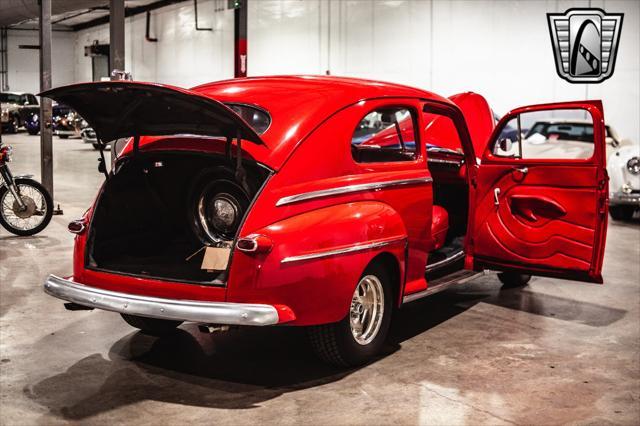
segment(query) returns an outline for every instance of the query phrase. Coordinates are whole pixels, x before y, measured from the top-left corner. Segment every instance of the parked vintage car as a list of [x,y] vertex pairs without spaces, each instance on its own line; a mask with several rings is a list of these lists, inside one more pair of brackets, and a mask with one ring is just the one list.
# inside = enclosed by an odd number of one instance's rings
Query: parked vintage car
[[[500,271],[499,279],[507,285],[525,285],[532,274],[600,283],[607,222],[607,184],[605,166],[605,132],[600,101],[568,102],[525,107],[509,112],[496,127],[489,105],[479,94],[465,93],[447,99],[430,92],[390,83],[335,77],[293,76],[237,79],[206,84],[190,90],[141,82],[94,82],[57,88],[41,94],[74,107],[89,123],[101,141],[130,137],[91,208],[68,228],[76,234],[72,277],[49,276],[43,285],[46,293],[66,301],[68,309],[101,309],[117,312],[130,324],[148,333],[167,333],[185,321],[214,326],[294,325],[308,327],[310,342],[322,359],[338,365],[356,365],[371,359],[385,342],[393,311],[406,304],[468,280],[488,269]],[[594,154],[588,159],[527,158],[499,155],[493,145],[507,145],[500,137],[504,125],[523,113],[575,109],[587,111],[594,123]]]
[[74,110],[72,108],[61,106],[57,112],[52,115],[53,129],[53,133],[61,139],[66,139],[70,137],[81,137],[81,132],[83,128],[88,126],[87,122]]
[[[32,114],[26,120],[24,124],[27,131],[30,135],[37,135],[40,131],[40,120],[39,111]],[[61,105],[54,102],[52,106],[52,122],[55,124],[62,117],[68,115],[71,110],[70,108],[64,105]],[[54,128],[54,134],[55,132],[55,126]]]
[[[95,132],[93,128],[89,127],[86,127],[81,130],[81,137],[84,143],[91,143],[93,147],[96,151],[100,149],[100,145]],[[107,148],[111,145],[111,141],[106,141],[103,148]]]
[[640,210],[640,145],[627,140],[627,143],[622,143],[608,159],[607,169],[610,179],[610,205],[609,210],[612,217],[617,220],[627,220],[631,219],[636,211]]
[[[572,158],[586,158],[593,154],[593,124],[591,120],[550,119],[537,121],[524,135],[523,144],[523,150],[535,155],[550,155],[559,158],[564,158],[568,156]],[[616,133],[606,124],[605,131],[607,147],[607,157],[620,143]]]
[[27,121],[32,115],[37,113],[39,108],[37,99],[33,94],[18,92],[2,92],[0,95],[0,100],[1,118],[2,132],[15,133],[19,128],[24,126]]

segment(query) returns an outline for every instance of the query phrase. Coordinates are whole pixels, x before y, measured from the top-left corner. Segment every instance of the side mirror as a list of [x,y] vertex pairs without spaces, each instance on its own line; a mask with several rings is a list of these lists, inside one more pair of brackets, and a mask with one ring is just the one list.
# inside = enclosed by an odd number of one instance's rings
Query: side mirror
[[620,145],[620,143],[613,138],[608,136],[606,139],[605,138],[606,144],[613,146],[611,147],[616,147]]
[[513,144],[510,138],[501,138],[499,141],[499,149],[504,152],[510,152],[512,148]]

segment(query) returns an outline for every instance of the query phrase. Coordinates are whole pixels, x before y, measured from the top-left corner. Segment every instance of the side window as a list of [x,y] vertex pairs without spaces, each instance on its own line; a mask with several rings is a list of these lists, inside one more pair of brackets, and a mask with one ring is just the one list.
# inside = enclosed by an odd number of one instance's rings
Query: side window
[[28,103],[31,105],[38,105],[38,102],[35,96],[31,94],[30,94],[26,96],[28,97]]
[[594,150],[594,144],[593,123],[591,115],[586,111],[581,109],[565,109],[523,113],[511,119],[502,129],[493,147],[492,151],[495,156],[528,159],[587,159],[592,157]]
[[360,121],[355,130],[351,142],[351,148],[353,159],[360,163],[411,161],[415,159],[417,154],[415,129],[416,125],[416,117],[413,111],[405,107],[383,107],[370,112]]

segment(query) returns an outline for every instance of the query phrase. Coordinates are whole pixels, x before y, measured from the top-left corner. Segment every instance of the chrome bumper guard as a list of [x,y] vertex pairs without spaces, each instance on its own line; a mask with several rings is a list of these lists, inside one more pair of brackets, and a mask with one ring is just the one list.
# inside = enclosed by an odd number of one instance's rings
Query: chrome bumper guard
[[105,290],[80,284],[50,274],[44,282],[44,291],[51,296],[87,307],[128,314],[161,319],[213,324],[236,325],[247,325],[260,326],[277,324],[279,318],[276,308],[272,305],[219,302],[208,302],[185,300],[176,300],[129,294]]

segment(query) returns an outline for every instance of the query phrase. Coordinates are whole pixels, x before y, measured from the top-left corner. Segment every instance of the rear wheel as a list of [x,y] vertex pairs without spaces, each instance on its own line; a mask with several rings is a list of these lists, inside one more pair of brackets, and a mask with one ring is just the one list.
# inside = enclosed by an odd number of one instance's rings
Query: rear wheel
[[29,135],[37,135],[39,132],[39,128],[34,128],[29,127],[27,130]]
[[156,336],[166,335],[174,331],[178,326],[182,324],[182,321],[163,320],[161,319],[150,318],[126,314],[121,314],[122,318],[132,327],[140,329],[143,333]]
[[368,361],[380,351],[386,339],[391,318],[393,293],[391,286],[391,280],[387,271],[380,265],[375,264],[369,266],[364,272],[353,293],[349,313],[341,322],[309,327],[308,333],[311,344],[318,356],[324,361],[331,364],[348,367],[362,364]]
[[69,137],[69,135],[59,135],[59,138],[62,139],[68,139]]
[[504,287],[509,288],[513,288],[526,286],[529,282],[531,278],[531,275],[511,272],[503,272],[498,274],[499,280],[503,283]]
[[626,221],[631,219],[635,210],[634,206],[629,206],[624,205],[620,206],[609,206],[609,212],[611,216],[614,220]]

